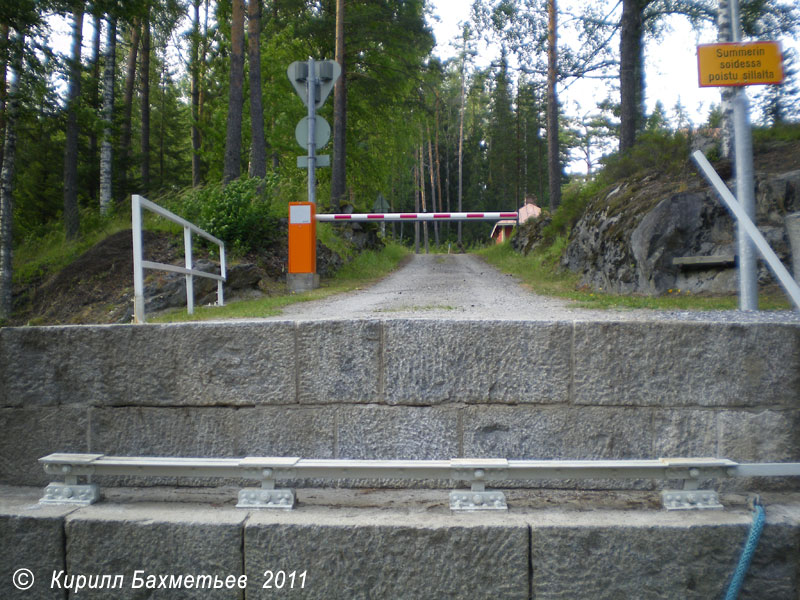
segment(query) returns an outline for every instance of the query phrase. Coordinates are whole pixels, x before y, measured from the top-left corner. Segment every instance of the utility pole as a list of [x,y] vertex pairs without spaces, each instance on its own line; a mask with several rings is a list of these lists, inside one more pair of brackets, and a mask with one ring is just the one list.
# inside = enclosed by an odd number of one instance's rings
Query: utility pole
[[[737,195],[738,201],[749,218],[755,223],[755,210],[752,135],[749,114],[749,106],[748,97],[744,87],[738,87],[735,92],[734,103],[734,138],[735,168]],[[758,310],[758,290],[756,257],[752,243],[741,224],[737,222],[737,239],[739,258],[739,266],[740,310]],[[730,0],[731,21],[733,42],[741,42],[741,28],[739,10],[739,0]]]

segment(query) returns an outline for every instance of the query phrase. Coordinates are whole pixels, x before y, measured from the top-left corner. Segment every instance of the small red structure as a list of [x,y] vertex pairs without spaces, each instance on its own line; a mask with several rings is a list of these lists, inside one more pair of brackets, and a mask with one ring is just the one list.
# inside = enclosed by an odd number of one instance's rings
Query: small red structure
[[[498,244],[502,243],[510,237],[514,228],[517,224],[517,220],[502,220],[497,222],[493,228],[490,236]],[[541,208],[531,202],[530,201],[517,211],[519,224],[523,223],[530,218],[536,218],[540,216],[541,212]]]

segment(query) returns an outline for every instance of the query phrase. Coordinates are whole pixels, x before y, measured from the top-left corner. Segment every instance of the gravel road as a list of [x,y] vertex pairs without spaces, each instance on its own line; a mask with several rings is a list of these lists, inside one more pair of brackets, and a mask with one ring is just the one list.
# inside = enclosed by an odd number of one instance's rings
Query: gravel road
[[788,322],[800,324],[800,313],[789,311],[756,312],[724,311],[704,312],[635,310],[598,310],[577,308],[571,301],[538,295],[523,287],[516,278],[502,273],[475,256],[467,254],[414,255],[409,263],[372,287],[313,302],[298,303],[286,308],[277,319],[310,320],[326,319],[397,318],[560,321],[637,320],[669,319],[744,322]]

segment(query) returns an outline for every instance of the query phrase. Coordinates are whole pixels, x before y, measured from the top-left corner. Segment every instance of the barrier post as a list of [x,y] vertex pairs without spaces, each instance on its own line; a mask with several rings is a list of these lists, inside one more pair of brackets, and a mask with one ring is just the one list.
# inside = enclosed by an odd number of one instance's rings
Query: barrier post
[[311,290],[319,287],[319,277],[316,271],[316,217],[315,204],[311,202],[289,203],[288,245],[289,249],[287,283],[290,292],[302,292]]

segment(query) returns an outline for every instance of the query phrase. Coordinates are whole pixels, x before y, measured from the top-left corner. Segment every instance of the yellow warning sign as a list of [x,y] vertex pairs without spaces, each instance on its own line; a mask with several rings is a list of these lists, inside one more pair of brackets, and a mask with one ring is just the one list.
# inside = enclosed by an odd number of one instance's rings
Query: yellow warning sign
[[773,84],[783,83],[784,76],[780,43],[773,41],[762,42],[727,43],[705,44],[697,46],[699,81],[700,87],[739,86]]

